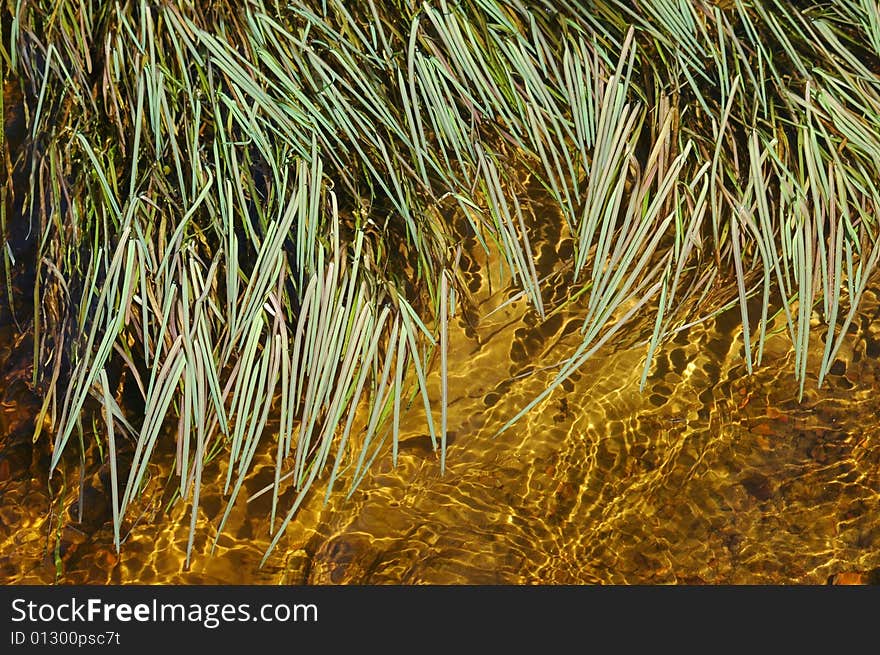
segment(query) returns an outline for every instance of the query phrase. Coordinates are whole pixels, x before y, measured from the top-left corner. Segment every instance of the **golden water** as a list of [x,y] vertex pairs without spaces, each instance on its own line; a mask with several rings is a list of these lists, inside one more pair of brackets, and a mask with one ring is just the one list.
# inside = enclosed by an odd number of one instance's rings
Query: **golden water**
[[[210,549],[225,502],[218,494],[225,471],[208,472],[201,505],[192,566],[183,567],[189,528],[189,506],[171,505],[158,483],[129,513],[121,557],[114,554],[110,521],[90,533],[68,524],[61,539],[70,546],[57,563],[52,553],[58,516],[52,514],[45,476],[0,482],[0,575],[7,583],[464,583],[475,584],[516,583],[824,583],[831,574],[880,568],[880,393],[878,288],[868,291],[844,352],[820,391],[810,376],[801,402],[785,335],[768,339],[763,365],[750,377],[744,369],[737,309],[682,332],[659,353],[644,393],[638,389],[646,347],[635,336],[650,330],[649,318],[588,361],[573,379],[505,433],[494,436],[500,426],[546,385],[550,372],[521,375],[526,367],[552,365],[570,352],[577,317],[560,314],[541,324],[520,300],[486,316],[506,299],[473,275],[479,306],[467,322],[459,315],[450,330],[448,469],[442,476],[417,403],[405,417],[398,466],[392,467],[389,447],[351,497],[336,491],[326,506],[319,486],[297,515],[263,568],[258,565],[269,542],[269,493],[248,504],[241,497],[212,555]],[[268,453],[246,488],[251,495],[273,480],[273,463]],[[11,404],[0,408],[7,430],[21,409]],[[810,371],[815,372],[823,344],[815,336]],[[68,481],[67,501],[76,496],[76,480]],[[161,477],[168,464],[156,463],[153,474]],[[553,248],[540,259],[560,261]],[[440,396],[437,372],[429,381]]]

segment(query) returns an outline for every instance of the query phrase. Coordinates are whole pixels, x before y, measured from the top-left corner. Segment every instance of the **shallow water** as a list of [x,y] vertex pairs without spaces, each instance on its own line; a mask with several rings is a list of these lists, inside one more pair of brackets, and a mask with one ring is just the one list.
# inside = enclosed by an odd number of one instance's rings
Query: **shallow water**
[[[9,474],[0,484],[0,575],[7,583],[366,583],[509,584],[824,583],[832,574],[880,568],[880,431],[878,287],[867,292],[852,334],[821,391],[810,376],[800,402],[786,335],[769,338],[763,364],[749,377],[743,365],[737,308],[680,333],[659,352],[644,392],[638,390],[646,346],[640,342],[651,321],[635,325],[589,360],[571,380],[500,437],[496,430],[546,385],[550,371],[521,376],[526,368],[552,365],[566,355],[577,338],[573,316],[559,314],[541,323],[520,300],[486,316],[506,299],[473,275],[478,308],[466,321],[460,315],[450,330],[448,471],[442,476],[418,405],[405,415],[398,465],[392,466],[389,446],[351,497],[337,491],[325,507],[320,484],[301,509],[264,566],[258,566],[270,539],[268,493],[249,504],[240,498],[212,554],[210,549],[226,502],[217,495],[203,497],[190,569],[184,567],[190,508],[171,504],[158,483],[131,509],[120,557],[114,551],[106,500],[88,484],[81,521],[57,520],[77,495],[78,481],[69,473],[64,506],[51,506],[43,459],[33,453],[25,476]],[[2,402],[5,431],[39,407],[22,392]],[[272,480],[274,463],[267,453],[246,490],[252,495]],[[816,371],[823,343],[814,338],[810,371]],[[557,252],[546,252],[545,274],[559,261]],[[151,466],[157,479],[171,464],[167,460]],[[204,477],[216,476],[218,490],[225,472],[214,467]],[[429,381],[440,397],[437,371]],[[343,476],[337,489],[346,489],[351,477]]]
[[[464,282],[474,295],[475,307],[451,323],[449,364],[449,444],[446,474],[442,475],[418,403],[403,418],[399,462],[392,466],[389,445],[356,491],[346,499],[351,477],[344,474],[326,507],[318,484],[263,567],[259,563],[270,541],[269,494],[244,502],[273,479],[274,459],[266,453],[211,551],[225,501],[219,494],[226,473],[215,465],[206,470],[191,567],[185,567],[190,507],[171,503],[170,487],[162,484],[172,465],[170,457],[151,464],[149,492],[133,505],[123,528],[122,554],[115,554],[107,497],[101,491],[101,458],[86,426],[85,480],[76,461],[67,463],[66,476],[48,480],[47,434],[34,448],[30,440],[40,403],[29,384],[32,341],[21,337],[5,307],[0,307],[0,583],[453,583],[483,584],[582,583],[656,584],[677,583],[822,583],[835,574],[880,568],[880,320],[880,284],[867,291],[849,339],[821,390],[811,375],[800,401],[787,336],[769,338],[762,366],[749,376],[743,363],[738,308],[681,332],[658,352],[645,391],[638,389],[651,317],[629,326],[536,409],[498,437],[496,431],[547,384],[553,371],[539,370],[562,360],[576,343],[580,312],[557,312],[541,323],[522,301],[503,304],[511,292],[492,289],[480,272],[498,266],[494,261],[467,266]],[[553,230],[559,219],[537,224],[534,235],[539,277],[551,275],[544,299],[552,307],[566,296],[570,271],[557,270],[571,255],[571,242]],[[816,372],[823,343],[813,338],[810,370]],[[440,382],[436,369],[429,380],[438,402]]]

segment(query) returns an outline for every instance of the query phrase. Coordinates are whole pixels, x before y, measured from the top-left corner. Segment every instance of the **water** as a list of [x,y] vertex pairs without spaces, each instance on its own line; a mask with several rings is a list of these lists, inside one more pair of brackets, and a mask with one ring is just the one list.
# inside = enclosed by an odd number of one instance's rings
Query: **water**
[[[114,552],[110,509],[103,489],[101,455],[87,424],[83,438],[88,445],[82,469],[74,458],[49,484],[46,434],[35,447],[30,442],[40,403],[29,384],[32,342],[20,334],[4,307],[0,322],[0,581],[8,584],[55,583],[368,583],[509,584],[823,583],[831,576],[880,568],[880,430],[878,284],[868,289],[848,342],[820,391],[811,377],[799,402],[790,348],[784,335],[769,338],[763,364],[750,377],[744,369],[737,308],[680,333],[659,352],[644,392],[638,390],[650,317],[628,327],[542,404],[499,437],[496,431],[548,383],[552,369],[576,345],[580,312],[558,312],[541,323],[522,301],[502,305],[511,293],[490,287],[482,271],[498,262],[475,262],[464,275],[476,306],[453,321],[450,334],[448,471],[442,476],[418,405],[405,415],[398,466],[392,466],[389,447],[351,497],[337,492],[324,507],[322,487],[318,484],[263,567],[259,563],[270,541],[269,494],[244,502],[273,479],[273,456],[265,454],[212,551],[215,532],[226,503],[218,494],[226,473],[214,464],[207,468],[191,567],[185,567],[190,508],[172,502],[172,485],[162,486],[173,463],[168,455],[151,463],[149,492],[132,505],[124,526],[122,554]],[[571,243],[554,230],[561,220],[547,220],[534,233],[540,277],[551,275],[544,297],[549,307],[565,297],[569,273],[559,263],[571,259]],[[810,371],[816,372],[823,345],[817,336],[812,342]],[[439,379],[435,370],[429,381],[439,400]],[[343,474],[337,489],[346,489],[351,477]],[[17,280],[27,287],[27,270]]]
[[[392,467],[389,447],[350,499],[337,492],[325,507],[319,484],[263,567],[258,566],[269,543],[269,494],[238,503],[212,555],[211,546],[226,502],[216,494],[203,496],[191,568],[184,568],[190,508],[169,503],[170,491],[157,482],[129,513],[121,556],[114,553],[109,510],[97,474],[87,479],[82,518],[69,507],[78,495],[78,470],[71,468],[60,500],[52,504],[41,453],[5,448],[8,475],[0,484],[0,573],[7,583],[216,583],[654,584],[683,583],[823,584],[831,575],[880,568],[880,439],[878,286],[866,293],[854,331],[821,390],[812,376],[800,402],[787,336],[773,336],[767,342],[764,364],[749,377],[743,362],[737,308],[680,333],[658,355],[644,393],[638,390],[650,320],[634,325],[585,364],[572,379],[508,431],[496,437],[498,428],[546,385],[550,372],[522,373],[558,362],[576,342],[576,315],[559,314],[541,323],[521,300],[492,313],[507,297],[472,273],[477,309],[468,316],[459,315],[450,331],[448,471],[442,476],[418,405],[405,415],[398,466]],[[0,415],[5,434],[15,434],[39,409],[31,395],[8,381]],[[272,481],[274,463],[267,453],[247,487],[250,496]],[[543,251],[542,274],[553,271],[566,244]],[[206,489],[219,490],[225,471],[215,467],[206,473]],[[151,474],[160,482],[172,464],[169,459],[151,464]],[[815,337],[810,371],[816,371],[823,344]],[[86,470],[95,471],[98,454],[90,447]],[[439,396],[437,372],[428,380]],[[336,489],[346,489],[351,478],[344,476]]]

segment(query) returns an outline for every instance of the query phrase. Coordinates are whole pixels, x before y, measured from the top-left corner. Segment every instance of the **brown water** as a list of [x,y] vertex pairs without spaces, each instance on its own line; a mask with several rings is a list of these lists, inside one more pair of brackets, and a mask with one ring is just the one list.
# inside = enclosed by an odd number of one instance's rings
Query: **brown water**
[[[398,467],[391,466],[390,447],[349,500],[337,492],[326,507],[318,485],[263,568],[258,565],[269,542],[269,494],[237,505],[211,556],[211,543],[225,503],[218,495],[203,497],[191,568],[184,570],[190,507],[171,504],[158,483],[130,512],[121,557],[114,553],[106,499],[87,484],[81,522],[68,518],[80,484],[70,472],[61,501],[51,504],[43,459],[20,448],[0,486],[0,575],[6,583],[466,583],[470,584],[523,583],[824,583],[832,574],[880,568],[880,381],[880,304],[876,285],[867,292],[852,336],[821,391],[811,377],[800,403],[787,336],[772,337],[766,345],[765,364],[748,377],[742,360],[738,309],[682,332],[659,353],[645,392],[637,390],[646,346],[636,342],[650,325],[648,318],[590,359],[573,379],[503,435],[494,438],[497,429],[547,383],[549,372],[520,377],[524,369],[557,363],[576,344],[575,317],[560,313],[541,324],[520,300],[486,316],[506,299],[473,275],[479,307],[467,322],[460,316],[451,331],[448,471],[442,476],[418,407],[405,416]],[[6,436],[36,408],[34,399],[7,377],[0,415]],[[250,495],[272,481],[274,464],[267,454],[247,488]],[[552,249],[545,252],[544,274],[560,260]],[[816,371],[822,344],[815,338],[811,370]],[[159,462],[151,470],[159,480],[169,464]],[[437,372],[430,381],[440,396]]]
[[[800,403],[787,336],[769,339],[763,366],[748,377],[742,359],[737,308],[682,332],[659,352],[645,391],[638,390],[650,317],[634,325],[585,364],[578,374],[507,432],[495,438],[496,431],[546,384],[552,372],[523,373],[559,362],[576,345],[579,312],[559,312],[541,323],[521,300],[494,312],[506,299],[475,272],[467,277],[477,308],[451,326],[448,471],[442,476],[418,407],[404,416],[399,464],[392,467],[389,447],[350,499],[337,492],[326,507],[318,484],[264,567],[258,565],[270,541],[269,495],[237,504],[212,555],[211,544],[226,502],[218,494],[202,496],[192,567],[184,571],[190,507],[174,503],[161,483],[171,465],[169,459],[152,464],[149,492],[129,510],[121,556],[115,554],[106,495],[100,492],[100,455],[86,425],[88,477],[81,483],[75,460],[49,487],[45,438],[34,448],[30,440],[39,403],[29,384],[32,341],[21,337],[4,308],[0,328],[0,583],[710,583],[821,583],[838,573],[876,570],[880,565],[880,321],[880,285],[875,284],[865,296],[851,336],[821,391],[811,377]],[[561,221],[550,220],[535,237],[538,255],[539,276],[549,275],[570,257],[570,245],[550,229]],[[273,458],[266,454],[246,492],[253,494],[273,480]],[[545,297],[549,307],[566,296],[566,272],[552,279]],[[206,490],[221,488],[225,472],[214,467],[205,474]],[[813,339],[811,370],[816,372],[822,344]],[[439,379],[435,370],[430,382],[439,397]]]

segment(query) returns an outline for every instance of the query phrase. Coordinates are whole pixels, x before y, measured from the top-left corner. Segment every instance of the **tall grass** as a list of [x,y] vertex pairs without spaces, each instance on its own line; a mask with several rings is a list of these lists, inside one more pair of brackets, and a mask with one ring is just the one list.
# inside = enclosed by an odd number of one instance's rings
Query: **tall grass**
[[[636,316],[654,316],[641,384],[650,376],[652,357],[672,334],[723,309],[707,301],[711,290],[722,289],[740,305],[744,359],[749,370],[761,363],[767,336],[779,321],[795,348],[794,374],[804,392],[810,342],[825,334],[818,383],[828,374],[877,263],[880,144],[880,8],[874,0],[829,3],[661,1],[467,2],[215,2],[59,0],[52,2],[4,2],[4,64],[25,90],[31,139],[26,210],[38,242],[34,296],[34,380],[44,400],[34,439],[52,439],[52,469],[61,464],[89,411],[105,421],[116,546],[123,517],[147,483],[146,472],[158,449],[173,443],[178,500],[191,506],[190,557],[206,463],[222,457],[227,506],[216,526],[219,537],[260,452],[274,453],[270,552],[319,478],[330,494],[346,470],[355,488],[377,456],[396,459],[402,411],[423,411],[429,436],[446,466],[449,330],[455,302],[466,302],[455,246],[469,237],[501,267],[488,273],[495,286],[515,288],[540,319],[563,308],[583,312],[581,339],[542,393],[511,416],[502,432],[534,408]],[[537,272],[535,237],[541,221],[557,221],[574,241],[568,296],[551,301]],[[526,199],[537,193],[556,209],[552,215],[531,215]],[[440,367],[440,407],[432,407],[428,373]]]

